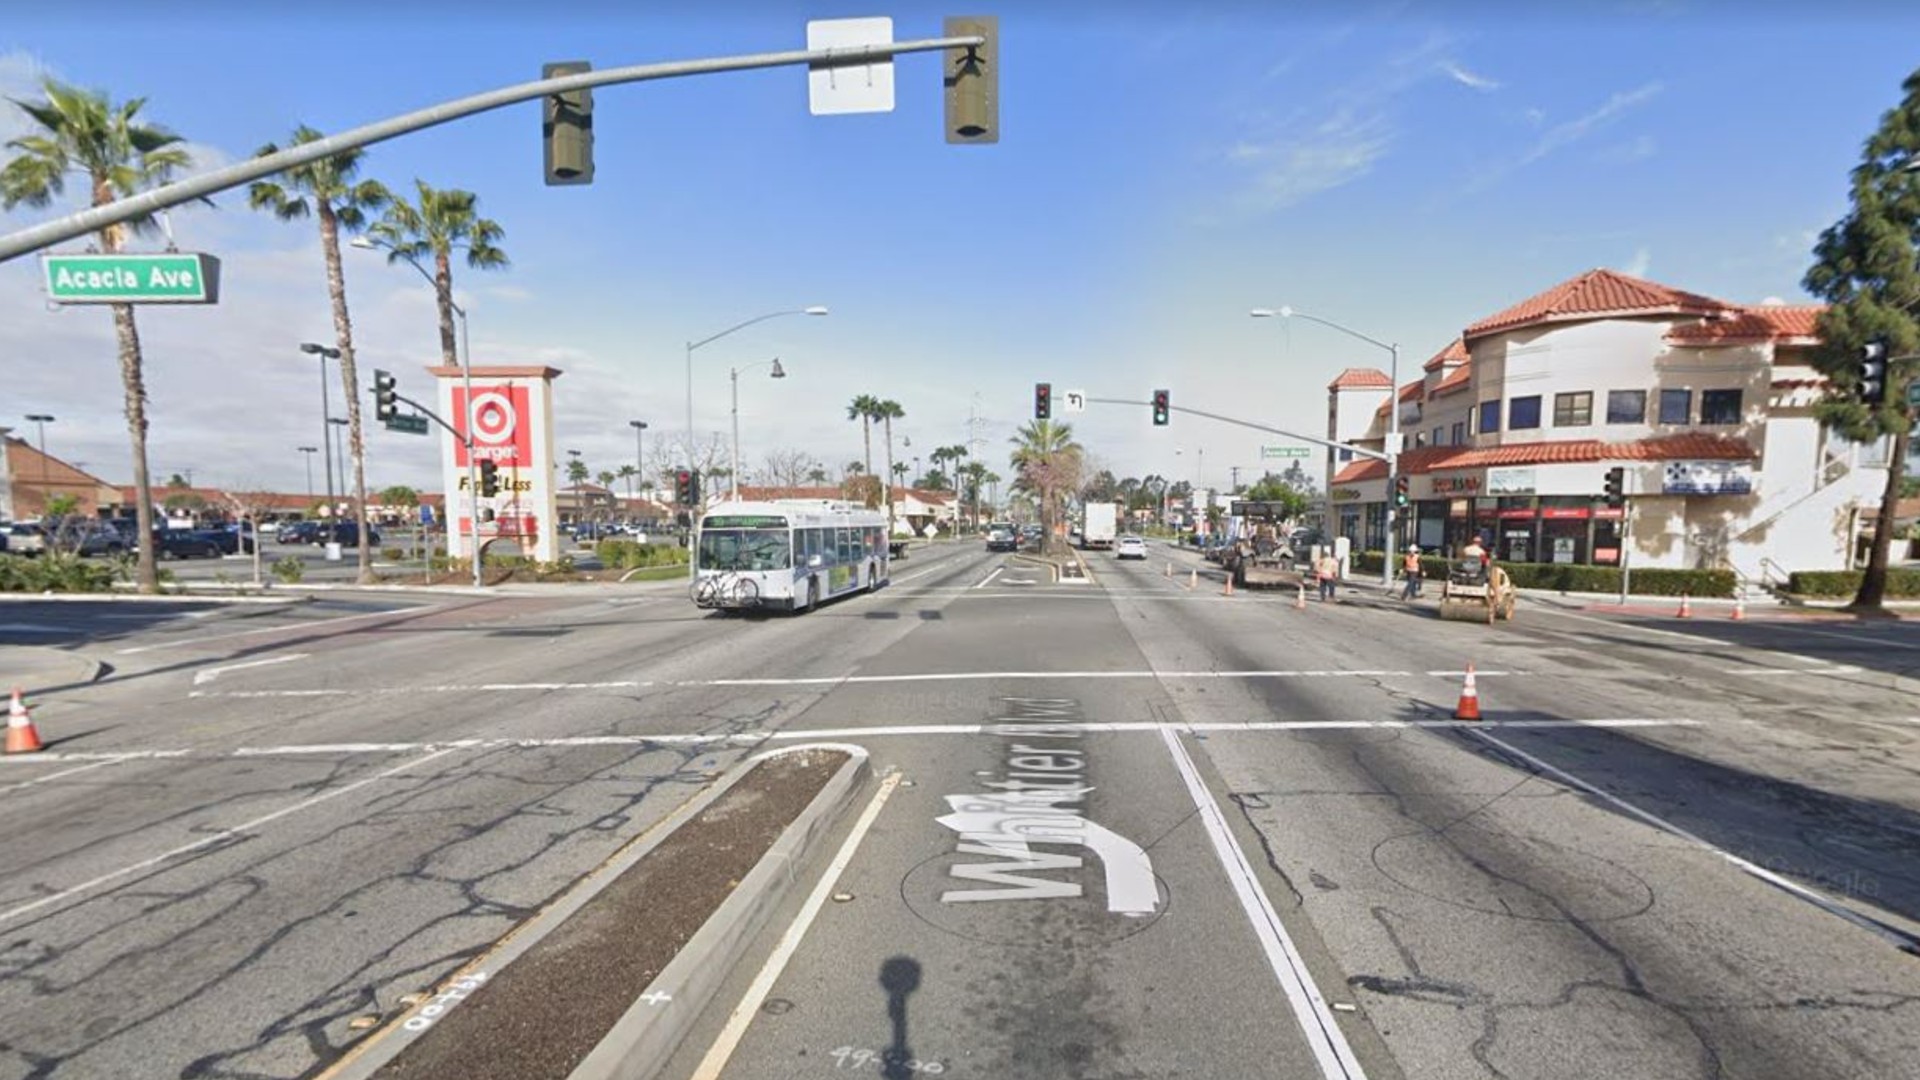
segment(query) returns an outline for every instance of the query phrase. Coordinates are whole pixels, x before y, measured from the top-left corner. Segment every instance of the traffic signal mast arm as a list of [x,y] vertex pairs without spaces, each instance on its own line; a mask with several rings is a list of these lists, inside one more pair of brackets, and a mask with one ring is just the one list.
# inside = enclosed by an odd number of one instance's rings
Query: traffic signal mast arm
[[464,435],[456,430],[432,410],[412,399],[395,391],[389,391],[396,401],[407,404],[444,429],[462,443],[471,455],[474,449],[471,433]]
[[984,34],[960,36],[637,65],[521,83],[417,110],[234,164],[0,237],[0,263],[57,243],[94,233],[101,229],[196,200],[282,172],[406,134],[514,104],[597,87],[685,76],[789,66],[858,67],[905,54],[985,46],[991,40]]
[[[1389,462],[1395,460],[1393,455],[1314,436],[1301,434],[1270,426],[1184,406],[1173,406],[1169,403],[1165,406],[1169,411],[1189,414],[1229,424],[1309,442],[1334,450],[1345,451],[1368,459]],[[1127,399],[1113,399],[1090,396],[1084,399],[1090,403],[1153,407],[1153,402]]]

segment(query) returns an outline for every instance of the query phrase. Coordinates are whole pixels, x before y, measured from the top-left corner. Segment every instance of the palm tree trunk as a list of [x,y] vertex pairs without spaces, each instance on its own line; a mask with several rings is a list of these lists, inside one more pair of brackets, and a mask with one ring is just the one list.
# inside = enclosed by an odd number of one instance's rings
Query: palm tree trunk
[[[123,384],[125,414],[130,435],[136,508],[137,546],[137,584],[142,593],[158,593],[159,587],[153,535],[154,519],[147,449],[148,422],[145,410],[147,395],[144,384],[142,352],[133,307],[128,304],[115,304],[111,306],[116,333]],[[118,252],[122,245],[126,227],[115,225],[100,232],[101,250],[109,254]],[[94,176],[92,186],[92,202],[96,207],[113,201],[113,193],[104,177]]]
[[373,584],[372,556],[367,508],[364,442],[355,355],[339,250],[338,224],[333,208],[325,198],[316,198],[333,320],[340,357],[340,370],[347,407],[350,451],[353,463],[358,537],[357,551],[358,579],[361,584]]
[[870,426],[871,416],[862,416],[863,436],[865,446],[864,459],[864,467],[866,475],[872,476],[871,443]]
[[444,367],[458,367],[459,362],[454,333],[450,254],[444,250],[435,251],[435,269],[434,282],[438,309],[439,329]]
[[886,470],[884,478],[885,488],[885,505],[887,513],[887,535],[891,539],[894,523],[894,502],[892,490],[895,478],[894,474],[891,435],[891,416],[886,416],[883,420],[885,432],[886,458]]

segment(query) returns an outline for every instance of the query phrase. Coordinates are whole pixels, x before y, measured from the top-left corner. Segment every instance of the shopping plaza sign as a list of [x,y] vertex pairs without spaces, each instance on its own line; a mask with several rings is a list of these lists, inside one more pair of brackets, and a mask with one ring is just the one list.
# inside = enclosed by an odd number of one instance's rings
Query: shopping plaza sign
[[1667,462],[1663,473],[1662,493],[1682,495],[1748,495],[1754,492],[1754,481],[1751,463],[1721,460],[1680,460]]

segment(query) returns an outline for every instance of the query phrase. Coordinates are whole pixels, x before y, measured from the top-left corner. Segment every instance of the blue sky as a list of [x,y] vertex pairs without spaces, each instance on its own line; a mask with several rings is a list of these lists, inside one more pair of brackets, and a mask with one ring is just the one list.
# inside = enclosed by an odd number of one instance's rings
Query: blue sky
[[[663,434],[683,428],[683,344],[762,312],[825,303],[829,319],[776,319],[701,349],[696,360],[697,429],[725,430],[729,366],[782,357],[788,380],[743,379],[742,423],[749,466],[771,447],[802,449],[836,467],[861,455],[844,403],[859,392],[900,400],[915,451],[965,440],[970,412],[990,463],[1005,469],[1005,437],[1029,414],[1033,381],[1136,399],[1167,386],[1178,403],[1320,434],[1327,381],[1344,366],[1381,364],[1386,355],[1309,324],[1248,319],[1249,307],[1288,304],[1404,346],[1403,379],[1468,323],[1590,267],[1607,266],[1734,301],[1797,300],[1813,236],[1845,210],[1846,171],[1914,64],[1920,12],[1892,4],[1637,3],[1477,4],[1015,4],[1002,11],[1002,142],[989,148],[945,145],[935,58],[902,57],[894,113],[814,118],[798,69],[688,78],[596,92],[596,183],[569,189],[541,184],[537,106],[523,105],[374,147],[366,174],[390,183],[467,187],[505,228],[511,270],[456,275],[480,363],[546,361],[567,371],[557,385],[558,442],[602,468],[632,460],[631,417]],[[287,5],[208,3],[197,13],[113,1],[12,11],[0,30],[0,94],[24,96],[39,73],[149,101],[147,116],[185,134],[208,165],[243,156],[302,122],[330,131],[537,75],[542,61],[583,58],[599,66],[800,48],[807,19],[888,13],[898,38],[938,36],[943,8],[917,4],[852,8],[804,3],[701,5],[331,4],[320,18]],[[226,300],[217,308],[142,312],[153,400],[152,463],[159,475],[192,466],[200,482],[297,488],[319,408],[300,340],[330,340],[314,230],[249,212],[240,192],[174,218],[180,244],[226,260]],[[0,265],[0,425],[41,410],[58,415],[49,448],[115,480],[129,475],[110,327],[104,311],[44,309],[32,259]],[[1224,486],[1231,464],[1254,470],[1261,437],[1183,417],[1154,430],[1146,411],[1106,407],[1075,425],[1093,455],[1123,475],[1153,472]],[[352,252],[348,278],[362,359],[421,389],[438,344],[427,289],[410,271]],[[434,483],[428,441],[378,432],[369,440],[370,483]],[[0,231],[47,216],[20,208],[0,215]]]

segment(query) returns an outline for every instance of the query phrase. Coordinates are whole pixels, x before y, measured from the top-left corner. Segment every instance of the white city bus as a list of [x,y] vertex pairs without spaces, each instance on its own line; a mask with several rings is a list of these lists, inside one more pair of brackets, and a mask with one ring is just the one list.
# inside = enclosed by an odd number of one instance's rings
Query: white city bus
[[694,540],[693,600],[698,607],[728,610],[749,609],[810,610],[827,599],[878,588],[889,580],[889,556],[884,513],[838,501],[793,500],[764,502],[723,502],[706,510]]

